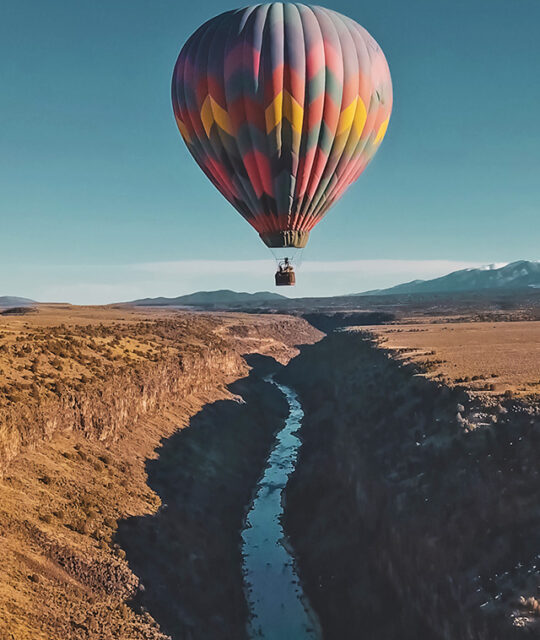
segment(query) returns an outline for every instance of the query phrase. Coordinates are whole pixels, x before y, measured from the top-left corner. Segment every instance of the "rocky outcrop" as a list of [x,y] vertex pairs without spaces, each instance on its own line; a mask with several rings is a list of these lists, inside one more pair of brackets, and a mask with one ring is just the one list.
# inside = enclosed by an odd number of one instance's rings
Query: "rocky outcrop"
[[85,437],[113,443],[132,424],[147,413],[158,410],[178,397],[190,395],[195,389],[202,393],[209,387],[245,374],[248,368],[239,354],[231,350],[210,345],[197,352],[175,357],[156,363],[144,363],[126,372],[115,373],[98,384],[89,384],[81,391],[65,393],[56,398],[28,404],[17,404],[6,409],[0,428],[0,462],[2,471],[24,446],[34,446],[44,440],[48,440],[56,433],[81,432]]
[[492,640],[518,637],[528,629],[536,631],[534,605],[528,598],[536,593],[538,576],[537,533],[540,524],[538,456],[540,452],[540,423],[537,409],[509,401],[484,407],[462,389],[453,390],[415,374],[414,368],[398,363],[360,333],[337,333],[306,349],[283,372],[284,380],[299,391],[305,414],[299,463],[287,490],[286,528],[298,553],[300,574],[327,638],[376,637],[380,639],[415,638],[454,640]]
[[[168,349],[159,352],[160,356],[141,357],[131,365],[113,368],[105,361],[93,380],[79,384],[74,388],[58,382],[54,394],[29,396],[0,408],[0,473],[4,472],[8,463],[25,447],[34,446],[58,433],[80,432],[87,438],[112,442],[142,416],[164,408],[169,403],[196,392],[201,393],[210,388],[224,384],[246,374],[249,369],[241,355],[248,353],[259,353],[272,356],[281,362],[286,362],[297,353],[297,345],[312,342],[323,335],[300,318],[281,316],[246,316],[241,314],[221,317],[191,316],[187,332],[185,317],[189,314],[182,314],[177,322],[172,321],[154,322],[148,329],[167,342]],[[128,339],[137,336],[138,326],[134,324],[131,335],[128,325],[120,336]],[[25,339],[22,335],[19,350],[24,349]],[[69,342],[70,333],[62,338]],[[71,364],[66,357],[65,369]],[[80,339],[74,329],[73,336]]]

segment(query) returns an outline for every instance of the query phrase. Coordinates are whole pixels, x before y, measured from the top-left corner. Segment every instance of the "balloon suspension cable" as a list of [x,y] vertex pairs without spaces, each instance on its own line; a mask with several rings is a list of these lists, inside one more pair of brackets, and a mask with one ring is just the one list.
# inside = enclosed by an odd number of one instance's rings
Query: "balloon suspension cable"
[[301,267],[304,249],[303,248],[287,247],[282,248],[269,248],[273,256],[277,266],[287,260],[290,265],[294,267]]
[[301,249],[298,249],[296,260],[296,267],[299,268],[302,266],[304,254],[304,248],[299,248]]

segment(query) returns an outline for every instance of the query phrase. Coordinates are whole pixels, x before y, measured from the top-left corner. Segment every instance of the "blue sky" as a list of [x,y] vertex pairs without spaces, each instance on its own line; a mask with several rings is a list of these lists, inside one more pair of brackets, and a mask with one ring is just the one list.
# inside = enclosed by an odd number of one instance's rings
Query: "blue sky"
[[[0,164],[0,295],[22,295],[44,300],[101,303],[152,295],[176,295],[198,289],[227,288],[252,291],[272,288],[273,258],[252,229],[212,187],[187,152],[175,127],[170,104],[170,76],[182,43],[206,18],[237,5],[222,1],[141,0],[98,2],[78,0],[2,0],[0,31]],[[381,44],[389,62],[394,84],[394,110],[385,142],[367,170],[315,231],[304,254],[296,295],[336,294],[392,284],[417,277],[432,277],[466,265],[539,258],[540,164],[540,82],[539,1],[535,0],[382,0],[367,2],[348,0],[326,4],[363,24]]]

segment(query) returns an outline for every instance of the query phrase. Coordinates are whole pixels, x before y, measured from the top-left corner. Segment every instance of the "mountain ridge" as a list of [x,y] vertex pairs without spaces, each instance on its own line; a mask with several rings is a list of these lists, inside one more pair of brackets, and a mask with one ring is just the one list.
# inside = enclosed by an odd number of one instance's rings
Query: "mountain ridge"
[[253,293],[241,292],[237,292],[227,289],[212,291],[200,291],[184,295],[171,298],[165,297],[145,298],[129,302],[136,306],[201,306],[241,304],[249,303],[258,304],[264,302],[275,302],[279,300],[287,300],[285,296],[276,293],[265,291],[261,291]]
[[176,306],[216,308],[263,306],[270,304],[289,306],[295,301],[316,299],[323,300],[399,295],[432,294],[449,294],[479,292],[505,292],[522,291],[534,289],[540,290],[540,261],[519,260],[503,265],[495,264],[458,270],[434,279],[424,280],[414,280],[389,287],[344,295],[303,298],[287,297],[280,294],[267,291],[260,291],[255,293],[237,292],[227,289],[212,291],[200,291],[176,297],[160,297],[139,299],[128,303],[137,306]]
[[428,280],[415,280],[383,289],[372,290],[354,294],[351,296],[364,296],[423,293],[448,293],[472,291],[503,290],[512,290],[532,288],[540,288],[540,261],[519,260],[501,266],[493,265],[477,268],[469,268],[455,271],[440,277]]
[[0,307],[2,308],[6,307],[23,306],[30,306],[38,303],[34,300],[22,297],[14,296],[0,296]]

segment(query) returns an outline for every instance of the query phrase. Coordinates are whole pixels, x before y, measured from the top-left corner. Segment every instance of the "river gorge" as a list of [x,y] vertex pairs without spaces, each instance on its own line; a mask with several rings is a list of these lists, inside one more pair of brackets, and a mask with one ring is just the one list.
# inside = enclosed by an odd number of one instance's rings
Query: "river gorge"
[[[125,371],[83,391],[41,401],[35,412],[36,430],[32,431],[30,409],[18,420],[12,408],[5,428],[1,509],[4,592],[0,592],[0,638],[88,640],[266,639],[503,640],[525,637],[529,630],[518,625],[516,598],[535,592],[538,573],[537,514],[539,423],[526,405],[510,398],[488,405],[459,386],[453,388],[422,375],[417,367],[395,358],[361,329],[331,332],[325,337],[300,318],[231,317],[191,319],[188,333],[175,317],[159,331],[183,352],[180,362],[171,350],[165,361],[153,357],[138,365],[137,378]],[[145,335],[139,322],[129,335]],[[477,429],[471,417],[484,415]]]

